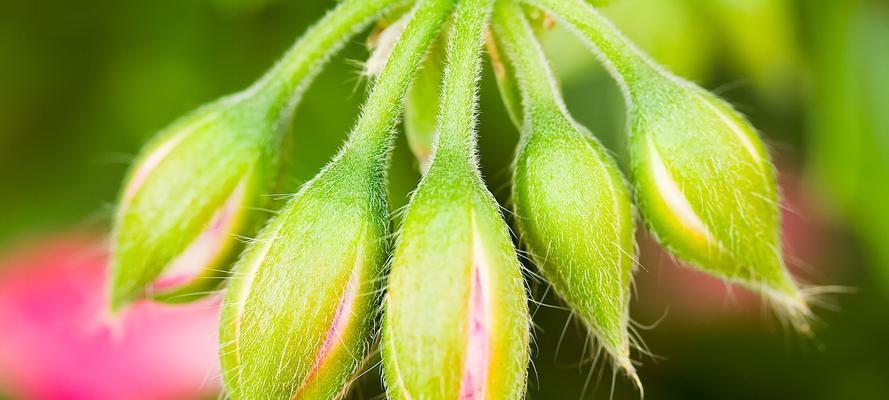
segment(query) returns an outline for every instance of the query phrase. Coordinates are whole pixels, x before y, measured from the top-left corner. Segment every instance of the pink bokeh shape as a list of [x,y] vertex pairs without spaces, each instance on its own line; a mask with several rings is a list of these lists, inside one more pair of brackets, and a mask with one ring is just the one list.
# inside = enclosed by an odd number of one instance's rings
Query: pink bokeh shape
[[0,391],[22,399],[48,400],[171,400],[213,397],[220,389],[217,355],[217,335],[219,299],[215,297],[194,304],[171,306],[139,301],[112,326],[104,321],[104,309],[107,251],[107,243],[96,235],[69,234],[15,249],[0,258]]

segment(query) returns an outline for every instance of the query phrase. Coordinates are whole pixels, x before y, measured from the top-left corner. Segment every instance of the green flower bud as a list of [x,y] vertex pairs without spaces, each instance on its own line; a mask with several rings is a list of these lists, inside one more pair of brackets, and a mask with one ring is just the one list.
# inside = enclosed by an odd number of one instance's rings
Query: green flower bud
[[211,292],[225,276],[227,267],[240,248],[238,237],[250,235],[258,217],[256,210],[263,206],[275,177],[281,139],[289,130],[291,114],[300,94],[326,60],[355,30],[396,0],[346,1],[302,37],[279,64],[257,83],[243,93],[224,98],[199,109],[165,129],[142,153],[129,174],[123,189],[115,220],[113,254],[110,283],[110,309],[114,313],[136,298],[146,295],[162,301],[187,301]]
[[253,217],[250,210],[260,206],[263,196],[274,176],[280,137],[273,121],[255,107],[259,98],[255,93],[225,99],[200,109],[166,129],[141,155],[131,171],[123,190],[115,221],[113,269],[111,283],[111,305],[113,312],[143,293],[165,301],[184,301],[213,289],[223,277],[222,271],[240,247],[237,235],[248,231]]
[[494,31],[513,65],[523,93],[525,121],[514,167],[513,197],[517,225],[523,242],[546,279],[587,326],[618,367],[622,368],[642,390],[631,360],[628,327],[632,279],[635,264],[634,217],[630,192],[616,163],[608,154],[600,142],[571,118],[563,104],[552,73],[528,23],[521,16],[519,7],[505,3],[496,7]]
[[517,399],[523,398],[529,341],[529,319],[520,266],[507,229],[494,200],[470,168],[437,156],[429,172],[412,198],[394,256],[387,295],[383,339],[383,353],[386,382],[390,398],[468,399],[477,398]]
[[802,331],[808,330],[809,309],[805,297],[785,268],[781,248],[779,203],[775,172],[765,147],[752,126],[728,104],[693,84],[678,78],[659,67],[620,33],[610,22],[581,0],[532,0],[548,9],[574,27],[594,48],[622,85],[628,101],[631,161],[638,205],[649,228],[660,242],[676,256],[706,272],[762,293]]
[[250,246],[238,264],[223,305],[220,330],[220,354],[224,383],[232,399],[335,399],[343,396],[368,347],[376,302],[375,295],[381,284],[388,237],[385,177],[393,130],[410,81],[426,50],[453,7],[451,0],[424,0],[416,4],[407,25],[375,83],[346,145],[331,163],[301,189]]
[[224,379],[231,399],[331,399],[339,396],[361,362],[368,343],[386,250],[386,208],[379,181],[366,175],[367,167],[349,157],[342,157],[333,163],[298,193],[251,245],[237,265],[226,295],[221,321],[221,360]]
[[492,0],[461,0],[449,38],[447,57],[433,160],[430,167],[410,201],[394,254],[386,300],[382,345],[385,380],[389,399],[519,399],[524,398],[530,336],[529,331],[530,320],[519,262],[506,225],[495,200],[484,186],[476,164],[473,109],[478,102],[475,95],[483,45],[483,31],[491,6]]
[[615,162],[607,153],[601,143],[584,129],[566,118],[553,115],[537,114],[530,117],[541,123],[534,123],[523,133],[525,137],[517,153],[514,176],[513,197],[517,225],[523,242],[548,281],[583,321],[619,366],[636,380],[635,370],[630,361],[630,340],[628,335],[629,307],[635,262],[634,219],[631,194]]
[[664,78],[662,85],[652,84],[635,96],[630,122],[631,130],[630,151],[638,204],[647,224],[660,243],[678,257],[711,274],[763,293],[800,324],[809,312],[804,297],[785,268],[781,247],[779,202],[775,172],[763,143],[749,123],[726,103],[709,93],[689,83],[675,79]]

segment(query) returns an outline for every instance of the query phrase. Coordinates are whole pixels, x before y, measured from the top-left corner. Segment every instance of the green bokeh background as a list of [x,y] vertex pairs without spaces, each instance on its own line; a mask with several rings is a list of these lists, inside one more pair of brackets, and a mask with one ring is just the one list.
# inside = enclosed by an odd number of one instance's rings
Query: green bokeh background
[[[889,390],[889,241],[885,232],[889,217],[889,2],[874,0],[815,1],[795,0],[610,0],[603,10],[638,44],[671,69],[730,99],[764,133],[784,174],[794,177],[794,195],[808,203],[805,228],[822,237],[815,259],[803,259],[813,283],[853,287],[856,292],[828,298],[839,310],[821,310],[816,341],[798,337],[755,309],[728,305],[720,315],[708,314],[695,318],[680,310],[641,335],[660,359],[645,358],[640,371],[650,399],[884,399]],[[0,249],[65,229],[107,229],[116,192],[129,161],[152,134],[180,115],[205,102],[247,86],[262,74],[308,25],[332,5],[328,0],[183,0],[123,1],[3,0],[0,4]],[[295,116],[294,143],[287,171],[292,190],[313,175],[335,151],[350,128],[366,90],[366,80],[359,78],[360,61],[368,55],[360,35],[335,59],[307,93]],[[536,299],[548,305],[537,308],[535,362],[529,378],[531,399],[609,398],[611,369],[596,369],[588,389],[582,391],[589,372],[583,332],[572,325],[560,335],[569,315],[540,283],[531,283]],[[624,161],[623,102],[616,87],[581,43],[560,26],[542,36],[572,111]],[[517,136],[502,106],[489,69],[481,91],[480,143],[484,172],[492,191],[507,205],[510,162]],[[658,277],[677,268],[646,250],[633,317],[650,324],[674,305]],[[390,176],[392,209],[401,207],[419,177],[403,137],[399,137]],[[379,374],[372,370],[355,390],[355,398],[373,398],[381,393]],[[631,386],[619,376],[614,385],[614,398],[636,398]]]

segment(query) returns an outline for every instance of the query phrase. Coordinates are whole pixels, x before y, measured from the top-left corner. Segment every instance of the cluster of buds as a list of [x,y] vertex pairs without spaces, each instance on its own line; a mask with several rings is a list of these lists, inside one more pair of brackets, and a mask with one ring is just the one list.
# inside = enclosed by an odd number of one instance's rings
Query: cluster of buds
[[[117,314],[131,301],[146,297],[165,302],[186,302],[212,292],[227,280],[220,325],[220,356],[227,395],[233,399],[327,399],[344,397],[373,344],[378,320],[382,331],[380,343],[387,395],[395,399],[521,399],[525,395],[532,326],[521,266],[508,226],[479,171],[476,137],[477,90],[485,44],[506,106],[522,135],[514,164],[512,192],[519,239],[544,277],[580,319],[617,367],[642,388],[631,354],[633,339],[629,334],[631,288],[636,265],[635,214],[637,207],[651,233],[675,256],[708,273],[762,293],[804,331],[811,315],[805,297],[785,268],[781,254],[777,183],[768,153],[753,128],[724,101],[655,65],[585,0],[344,0],[306,33],[270,72],[243,93],[212,102],[169,127],[141,154],[122,189],[115,226],[109,310]],[[299,96],[321,66],[348,38],[378,17],[388,19],[369,41],[375,48],[364,70],[373,87],[346,144],[325,168],[288,200],[257,234],[264,206],[279,173],[278,154]],[[554,18],[572,27],[606,63],[626,93],[629,116],[630,182],[596,137],[570,116],[534,31],[553,24]],[[410,201],[386,270],[390,252],[386,179],[391,144],[403,110],[406,134],[424,175]]]

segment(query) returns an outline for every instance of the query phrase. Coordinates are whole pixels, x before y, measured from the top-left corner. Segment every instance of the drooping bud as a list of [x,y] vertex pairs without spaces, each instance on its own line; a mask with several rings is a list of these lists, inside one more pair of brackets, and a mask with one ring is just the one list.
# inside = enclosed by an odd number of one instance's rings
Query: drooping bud
[[300,191],[263,231],[240,260],[230,281],[222,313],[220,337],[221,346],[220,355],[226,386],[231,399],[328,399],[338,397],[360,363],[368,343],[386,249],[385,201],[380,198],[380,183],[370,184],[361,172],[367,169],[347,156],[336,161]]
[[667,80],[663,86],[652,86],[649,92],[635,97],[634,110],[630,120],[631,128],[630,151],[638,204],[647,224],[662,245],[678,257],[712,274],[763,293],[798,324],[799,328],[806,329],[805,318],[809,313],[804,297],[785,268],[781,246],[779,205],[775,172],[765,147],[750,124],[726,103],[700,88],[678,80]]
[[146,295],[165,301],[186,301],[212,290],[224,276],[224,270],[239,248],[238,235],[249,231],[254,214],[249,211],[260,206],[275,172],[279,135],[269,121],[251,109],[256,102],[255,97],[245,95],[222,100],[201,109],[171,126],[143,152],[131,171],[123,190],[115,222],[110,301],[113,312],[139,296]]
[[572,119],[562,101],[549,66],[529,24],[522,18],[519,7],[504,2],[495,8],[494,31],[512,65],[522,89],[525,116],[521,139],[514,166],[513,198],[517,223],[522,241],[527,246],[532,258],[556,291],[580,318],[617,365],[642,389],[630,358],[630,340],[628,332],[629,306],[636,251],[634,239],[634,217],[630,192],[616,163],[597,139]]
[[387,295],[382,346],[387,390],[391,399],[521,399],[524,394],[529,341],[529,319],[520,266],[506,226],[494,200],[476,174],[455,160],[447,160],[437,155],[426,177],[412,198],[394,256]]
[[430,168],[411,198],[393,258],[386,300],[382,344],[384,371],[387,393],[390,399],[520,399],[524,397],[530,337],[529,330],[530,321],[519,261],[496,201],[484,186],[476,165],[473,109],[477,101],[475,93],[481,62],[484,30],[492,0],[462,0],[454,20],[449,41],[434,155]]
[[695,85],[676,77],[659,67],[624,37],[610,22],[581,0],[533,0],[573,26],[596,50],[622,85],[629,105],[630,155],[638,205],[649,228],[662,245],[679,258],[711,274],[762,293],[802,331],[807,331],[810,312],[805,297],[785,268],[781,248],[779,204],[775,172],[764,145],[752,126],[728,104]]
[[110,308],[113,314],[138,297],[147,296],[163,301],[178,302],[191,300],[211,292],[225,278],[227,266],[240,249],[239,236],[249,236],[259,217],[257,210],[263,206],[276,174],[280,142],[289,129],[291,114],[300,94],[327,59],[359,27],[396,0],[351,1],[342,3],[300,39],[279,64],[254,85],[242,93],[219,100],[199,109],[165,129],[154,142],[145,148],[130,172],[123,188],[115,220],[110,288]]
[[337,399],[343,397],[368,348],[378,289],[381,285],[388,237],[385,177],[393,130],[410,81],[429,45],[454,6],[451,0],[422,0],[416,4],[402,37],[395,46],[375,84],[345,147],[316,177],[304,185],[250,246],[238,263],[224,302],[220,330],[220,354],[224,384],[232,399]]
[[619,367],[633,379],[637,379],[630,357],[630,339],[628,334],[629,308],[635,260],[634,219],[631,194],[616,164],[599,141],[575,122],[555,115],[535,114],[532,119],[550,120],[547,125],[532,124],[522,133],[525,137],[516,156],[513,189],[513,197],[517,225],[522,239],[536,264],[557,292],[583,321]]

